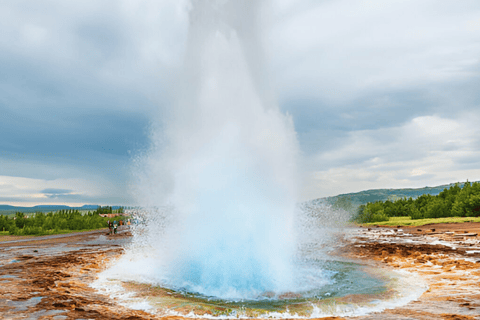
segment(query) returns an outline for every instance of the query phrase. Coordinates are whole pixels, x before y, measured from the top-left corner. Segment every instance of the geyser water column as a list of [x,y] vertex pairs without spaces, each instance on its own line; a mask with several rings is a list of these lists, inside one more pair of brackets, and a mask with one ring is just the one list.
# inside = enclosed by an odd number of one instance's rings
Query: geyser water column
[[[146,309],[151,308],[166,315],[177,314],[184,315],[234,317],[318,317],[328,315],[360,315],[368,310],[381,310],[387,306],[407,302],[420,295],[417,279],[406,278],[403,282],[397,277],[349,261],[330,261],[326,253],[326,238],[333,239],[325,235],[326,220],[332,220],[332,208],[320,203],[307,204],[296,218],[297,165],[298,146],[292,120],[280,112],[266,90],[256,26],[257,1],[195,1],[191,4],[189,33],[185,66],[179,77],[177,99],[161,130],[153,130],[151,149],[140,158],[136,173],[138,201],[146,208],[139,218],[140,223],[133,227],[134,238],[124,254],[107,270],[99,275],[94,287],[121,299],[134,308]],[[295,237],[296,228],[301,236]],[[136,292],[142,296],[131,297]]]
[[[165,208],[169,223],[161,234],[150,225],[138,236],[163,245],[153,246],[161,261],[153,272],[161,285],[227,299],[254,299],[267,292],[280,293],[293,289],[292,261],[295,248],[295,239],[293,227],[296,202],[298,145],[291,118],[281,113],[268,94],[263,77],[256,22],[258,6],[256,1],[193,1],[191,5],[189,33],[185,66],[180,79],[177,101],[162,131],[154,133],[152,145],[156,146],[160,139],[162,147],[153,147],[144,160],[144,177],[139,188],[142,203],[148,206]],[[162,219],[150,219],[152,225]]]

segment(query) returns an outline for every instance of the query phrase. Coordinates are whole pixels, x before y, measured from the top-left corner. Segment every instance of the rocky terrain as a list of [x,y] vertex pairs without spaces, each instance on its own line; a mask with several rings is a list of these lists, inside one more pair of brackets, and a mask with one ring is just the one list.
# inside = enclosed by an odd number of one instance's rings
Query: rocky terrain
[[[123,246],[131,239],[128,230],[122,230],[116,235],[107,235],[106,229],[93,232],[71,235],[22,238],[3,238],[0,245],[0,318],[5,319],[157,319],[162,317],[148,312],[126,308],[117,300],[94,290],[89,285],[96,279],[96,274],[102,270],[115,258],[123,253]],[[373,263],[392,270],[404,270],[419,274],[429,287],[418,299],[405,305],[354,318],[362,319],[480,319],[480,223],[465,223],[402,228],[375,227],[350,229],[347,236],[342,236],[343,242],[337,253],[348,258]],[[330,319],[344,319],[339,316]],[[181,317],[163,317],[172,319]]]

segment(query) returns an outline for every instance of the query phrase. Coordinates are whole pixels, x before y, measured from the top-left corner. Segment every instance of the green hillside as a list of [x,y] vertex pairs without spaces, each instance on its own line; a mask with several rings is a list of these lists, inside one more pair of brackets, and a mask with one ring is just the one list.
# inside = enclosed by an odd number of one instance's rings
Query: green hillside
[[[415,199],[411,198],[398,198],[394,200],[371,202],[359,206],[353,218],[357,222],[364,223],[388,221],[393,217],[409,217],[413,220],[422,219],[433,219],[451,217],[480,217],[480,182],[474,182],[472,183],[467,181],[461,187],[459,183],[453,186],[446,188],[437,195],[425,194],[419,196]],[[339,203],[344,206],[350,204],[347,198],[341,198],[336,201],[335,205]]]
[[[392,201],[403,198],[411,198],[415,199],[424,194],[437,195],[446,188],[448,189],[457,183],[448,184],[432,187],[417,188],[393,189],[375,189],[362,191],[354,193],[343,194],[335,196],[315,199],[310,201],[313,204],[327,203],[331,205],[340,207],[349,211],[355,209],[359,206],[371,202],[391,200]],[[464,182],[459,182],[458,185],[463,188]]]

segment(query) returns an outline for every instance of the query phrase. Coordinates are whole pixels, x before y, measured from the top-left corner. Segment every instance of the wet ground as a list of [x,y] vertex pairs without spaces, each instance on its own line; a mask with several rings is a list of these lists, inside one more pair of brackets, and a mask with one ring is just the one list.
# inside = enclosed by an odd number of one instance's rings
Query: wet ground
[[7,319],[152,319],[146,312],[127,310],[108,297],[97,293],[88,285],[94,280],[97,273],[104,268],[109,261],[123,252],[122,246],[128,242],[130,238],[129,230],[121,230],[117,235],[108,235],[108,230],[101,230],[93,232],[57,236],[31,237],[0,242],[0,319]]
[[[129,309],[121,305],[118,300],[97,292],[89,286],[95,280],[97,273],[106,268],[111,261],[123,253],[123,246],[131,240],[127,229],[116,235],[108,235],[106,230],[54,237],[18,238],[0,241],[0,319],[157,319],[161,317],[143,311]],[[342,244],[335,253],[350,259],[357,259],[395,270],[402,270],[417,273],[430,288],[416,300],[402,306],[354,318],[364,319],[480,319],[480,223],[466,223],[403,228],[372,227],[350,229],[345,236],[339,235]],[[165,317],[173,320],[180,317]],[[339,316],[330,319],[344,319]]]
[[390,268],[403,270],[419,274],[430,288],[417,300],[400,307],[385,310],[379,313],[357,318],[358,319],[480,319],[480,239],[478,235],[480,230],[480,223],[465,223],[463,224],[441,224],[403,228],[399,227],[393,228],[379,227],[358,229],[347,244],[347,255],[354,258],[374,260]]

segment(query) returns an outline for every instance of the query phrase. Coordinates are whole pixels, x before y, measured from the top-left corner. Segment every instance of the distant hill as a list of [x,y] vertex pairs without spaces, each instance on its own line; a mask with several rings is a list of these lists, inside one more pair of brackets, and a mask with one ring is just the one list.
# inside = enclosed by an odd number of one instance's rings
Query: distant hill
[[[318,204],[327,202],[329,204],[334,205],[343,202],[350,202],[353,207],[357,207],[363,204],[370,202],[393,200],[406,197],[407,198],[411,197],[414,199],[424,194],[437,195],[446,188],[455,185],[455,182],[450,184],[431,187],[418,188],[414,189],[413,188],[397,189],[375,189],[362,191],[354,193],[343,194],[335,196],[315,199],[308,202],[312,204]],[[459,186],[463,187],[464,183],[459,181]]]
[[[93,210],[97,209],[98,205],[83,205],[81,208],[84,210],[90,210],[94,209]],[[112,209],[116,209],[120,208],[120,206],[112,206]]]
[[[71,210],[69,209],[78,210],[92,210],[90,211],[96,210],[99,205],[84,205],[80,207],[72,207],[64,205],[39,205],[31,207],[20,207],[8,205],[0,205],[0,214],[5,215],[13,214],[17,212],[29,213],[40,212],[53,212],[61,210]],[[120,206],[112,206],[113,210],[120,208]]]
[[15,208],[14,206],[8,205],[0,205],[0,210],[10,210]]
[[[320,198],[304,202],[308,205],[317,205],[327,203],[331,205],[340,205],[346,209],[345,205],[348,205],[348,211],[356,208],[361,205],[370,202],[393,200],[406,197],[407,198],[411,197],[414,199],[424,194],[437,195],[446,188],[455,185],[455,183],[432,187],[396,189],[375,189],[362,191],[354,193],[341,194],[336,196]],[[97,209],[98,205],[84,205],[81,207],[71,207],[63,205],[40,205],[32,207],[19,207],[8,205],[0,205],[0,214],[12,214],[16,212],[32,213],[37,212],[48,212],[52,211],[76,209],[79,210],[93,210]],[[464,183],[462,182],[458,182],[459,186],[463,187]],[[113,209],[117,209],[121,206],[112,206]]]

